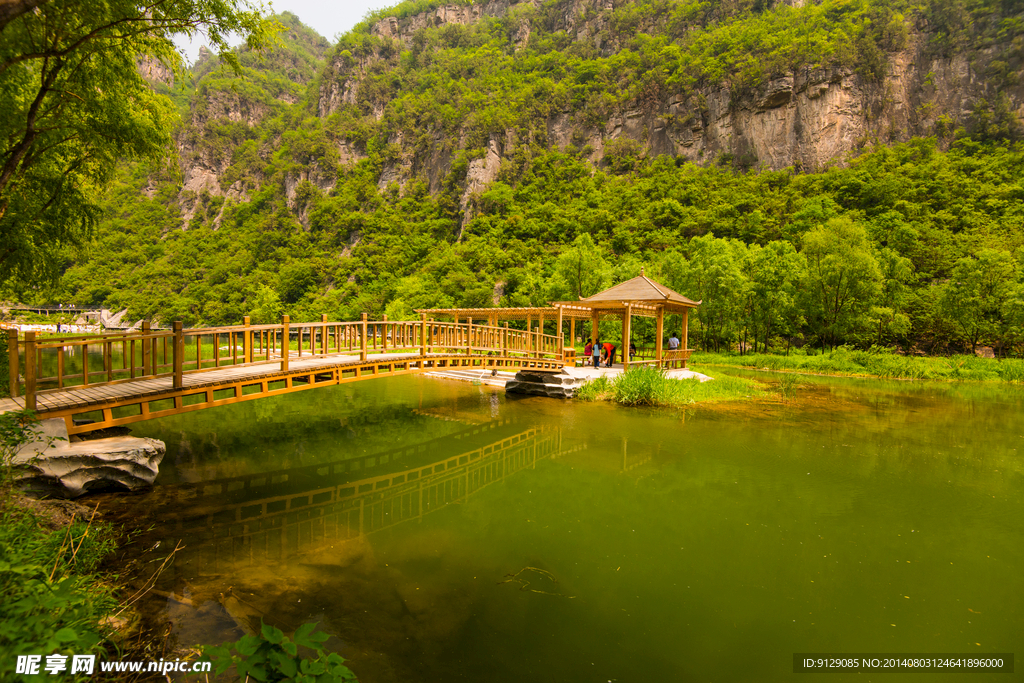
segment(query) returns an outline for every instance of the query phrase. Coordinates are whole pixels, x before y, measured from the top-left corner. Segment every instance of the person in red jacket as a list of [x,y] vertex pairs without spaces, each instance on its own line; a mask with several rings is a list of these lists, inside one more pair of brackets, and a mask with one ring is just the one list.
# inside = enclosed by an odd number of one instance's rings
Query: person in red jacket
[[589,340],[585,347],[584,352],[584,365],[590,364],[593,346],[593,342]]
[[615,355],[617,347],[610,342],[606,342],[603,346],[604,356],[606,364],[606,367],[612,367],[614,363]]

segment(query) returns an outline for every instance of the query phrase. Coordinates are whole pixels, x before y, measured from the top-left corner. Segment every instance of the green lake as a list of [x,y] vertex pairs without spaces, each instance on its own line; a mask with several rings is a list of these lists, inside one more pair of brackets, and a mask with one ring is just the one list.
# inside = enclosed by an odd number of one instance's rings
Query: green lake
[[[156,584],[158,605],[180,645],[214,644],[239,638],[239,623],[265,620],[288,631],[307,621],[318,621],[363,683],[760,681],[791,680],[794,652],[1024,653],[1024,390],[1010,386],[803,378],[792,400],[728,403],[675,411],[508,396],[501,389],[411,376],[361,382],[245,403],[134,425],[133,434],[163,439],[168,448],[155,489],[142,494],[102,497],[111,516],[148,529],[133,546],[141,563],[164,557],[179,541],[183,547]],[[854,680],[855,674],[810,675],[809,680]],[[856,678],[898,680],[900,673]],[[932,675],[958,681],[965,673]]]

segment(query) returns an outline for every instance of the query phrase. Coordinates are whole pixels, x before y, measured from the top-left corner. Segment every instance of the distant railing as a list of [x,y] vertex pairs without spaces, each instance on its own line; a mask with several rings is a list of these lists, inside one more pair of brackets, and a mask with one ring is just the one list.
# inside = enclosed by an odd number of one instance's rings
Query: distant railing
[[629,366],[643,366],[647,365],[666,369],[679,368],[685,368],[691,354],[691,349],[678,349],[674,350],[663,350],[661,360],[655,358],[651,359],[635,360],[629,362]]
[[495,326],[429,321],[424,318],[416,321],[368,321],[365,315],[357,322],[329,322],[324,315],[319,322],[292,323],[287,315],[277,324],[251,325],[247,316],[243,325],[186,329],[177,321],[170,330],[152,330],[146,322],[139,331],[41,338],[34,332],[26,332],[20,340],[17,330],[8,330],[10,396],[24,395],[26,408],[35,409],[37,395],[74,387],[100,386],[148,378],[173,377],[173,389],[182,388],[184,375],[230,367],[280,362],[280,371],[288,373],[290,361],[307,357],[332,357],[346,354],[365,362],[370,354],[409,353],[499,357],[510,359],[563,360],[564,353],[560,336]]

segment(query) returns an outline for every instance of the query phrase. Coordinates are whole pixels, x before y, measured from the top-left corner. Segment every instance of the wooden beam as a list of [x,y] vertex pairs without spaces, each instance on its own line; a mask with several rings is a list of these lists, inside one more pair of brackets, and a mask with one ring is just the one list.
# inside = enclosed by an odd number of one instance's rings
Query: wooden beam
[[[684,351],[688,350],[688,309],[683,311],[682,324],[683,329],[682,332],[682,342],[681,346]],[[683,368],[687,368],[687,361],[684,357],[683,364]]]
[[[183,384],[183,363],[185,350],[184,345],[183,325],[181,321],[175,321],[173,324],[174,343],[173,344],[173,388],[178,389],[182,388]],[[87,346],[83,346],[84,352],[83,360],[88,357],[88,350]]]
[[360,360],[364,363],[367,359],[367,319],[368,317],[366,312],[363,312],[361,316],[361,341]]
[[622,346],[621,353],[624,370],[629,370],[629,347],[631,335],[631,306],[627,304],[623,316],[623,323]]
[[664,308],[659,308],[656,323],[656,333],[655,356],[657,363],[657,367],[660,367],[663,359],[663,343],[664,319]]
[[37,381],[36,362],[37,361],[35,331],[25,331],[25,367],[24,371],[25,381],[25,409],[35,411],[37,406],[36,399],[36,385]]
[[10,329],[7,331],[8,339],[8,361],[9,383],[9,394],[11,398],[15,398],[19,396],[19,350],[18,329]]
[[[151,345],[149,339],[144,339],[142,343],[142,375],[156,374],[155,370],[151,371],[151,363],[154,357],[152,353]],[[142,332],[143,336],[148,336],[151,332],[151,322],[145,319],[142,323]]]
[[[282,336],[281,371],[286,373],[289,369],[290,351],[290,316],[286,315],[282,315]],[[301,340],[300,347],[301,349]]]

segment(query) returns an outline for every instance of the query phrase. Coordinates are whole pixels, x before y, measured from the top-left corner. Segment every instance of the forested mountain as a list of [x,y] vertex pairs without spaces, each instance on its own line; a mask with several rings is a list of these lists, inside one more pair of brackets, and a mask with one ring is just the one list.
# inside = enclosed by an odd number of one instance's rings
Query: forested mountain
[[[91,250],[69,258],[59,297],[78,302],[130,308],[132,316],[207,323],[237,322],[246,313],[267,320],[286,310],[295,318],[407,315],[420,306],[518,305],[583,295],[641,269],[703,303],[694,330],[698,343],[718,349],[742,339],[771,347],[793,337],[821,344],[893,345],[934,350],[992,344],[1008,349],[1023,340],[1024,135],[1024,4],[1017,0],[760,2],[754,1],[568,0],[448,4],[423,0],[376,14],[332,46],[286,13],[280,47],[262,55],[240,51],[241,75],[203,57],[186,82],[153,85],[177,100],[183,118],[166,167],[126,166],[110,192],[107,215]],[[580,263],[592,277],[579,281]]]

